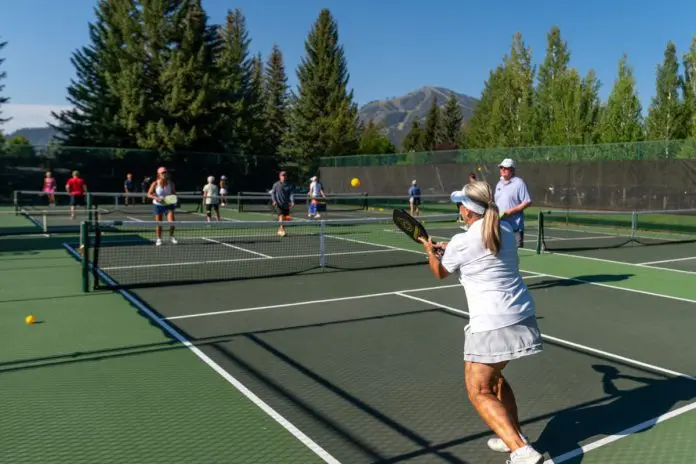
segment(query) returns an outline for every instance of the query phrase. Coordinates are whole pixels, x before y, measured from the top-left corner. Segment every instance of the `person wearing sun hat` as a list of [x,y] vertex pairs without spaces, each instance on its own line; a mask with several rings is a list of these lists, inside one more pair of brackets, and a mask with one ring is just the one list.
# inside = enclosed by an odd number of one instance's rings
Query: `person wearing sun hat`
[[462,219],[467,225],[467,231],[454,235],[449,242],[432,243],[430,239],[421,241],[428,257],[429,270],[438,279],[443,279],[456,272],[464,289],[469,313],[469,323],[464,329],[464,360],[465,384],[469,399],[479,415],[496,435],[486,443],[491,450],[510,454],[509,464],[541,464],[544,458],[528,441],[521,429],[515,395],[503,372],[508,363],[543,352],[543,338],[537,323],[535,302],[520,273],[515,234],[511,225],[500,218],[491,186],[483,181],[473,181],[451,194],[451,201],[457,205]]
[[495,188],[495,202],[501,213],[500,218],[512,226],[515,236],[518,248],[524,248],[524,210],[531,206],[532,202],[527,186],[523,179],[516,175],[516,164],[514,160],[506,158],[499,165],[500,175],[500,179]]

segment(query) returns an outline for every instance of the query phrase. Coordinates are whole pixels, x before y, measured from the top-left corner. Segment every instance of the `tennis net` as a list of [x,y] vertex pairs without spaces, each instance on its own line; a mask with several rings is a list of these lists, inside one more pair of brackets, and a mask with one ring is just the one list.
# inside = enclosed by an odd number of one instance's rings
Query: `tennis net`
[[[409,196],[373,196],[366,193],[357,194],[330,194],[324,199],[319,199],[319,212],[341,212],[384,211],[396,208],[409,208]],[[237,206],[239,212],[272,212],[272,201],[270,195],[257,194],[251,195],[241,191],[237,196]],[[451,203],[449,195],[421,195],[420,200],[420,207],[422,212],[430,214],[449,214],[456,213],[456,207]],[[306,194],[295,194],[295,204],[309,207],[310,197]]]
[[[170,242],[168,224],[163,223],[161,245],[156,245],[156,222],[115,221],[83,224],[87,229],[87,259],[92,261],[92,288],[131,288],[247,279],[331,271],[371,269],[425,264],[427,262],[421,246],[397,229],[390,218],[380,218],[285,222],[286,236],[278,236],[279,222],[268,221],[211,222],[175,222],[176,245]],[[437,230],[439,234],[453,234],[460,231],[454,214],[420,217],[425,226]]]
[[630,246],[647,246],[674,243],[689,243],[696,242],[696,209],[679,210],[634,211],[626,212],[604,211],[542,211],[539,216],[538,241],[538,251],[577,251]]

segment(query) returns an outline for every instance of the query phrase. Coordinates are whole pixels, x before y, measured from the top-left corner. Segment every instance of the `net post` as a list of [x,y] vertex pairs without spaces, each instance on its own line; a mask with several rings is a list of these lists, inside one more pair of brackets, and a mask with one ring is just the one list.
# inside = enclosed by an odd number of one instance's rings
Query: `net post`
[[637,211],[633,210],[635,211],[632,211],[632,215],[631,234],[631,239],[634,240],[636,236],[637,230]]
[[16,215],[19,215],[20,208],[19,205],[19,194],[18,190],[14,190],[13,193],[13,203]]
[[320,237],[319,246],[319,264],[322,269],[326,266],[325,258],[325,220],[322,219],[320,222],[320,226],[319,239]]
[[92,221],[93,217],[92,204],[92,196],[91,192],[87,192],[86,196],[86,200],[87,216],[88,221]]
[[242,196],[241,192],[237,192],[236,199],[237,197],[237,212],[241,213],[242,211]]
[[543,214],[541,210],[538,213],[537,239],[536,250],[536,254],[541,254],[543,241]]
[[79,250],[81,255],[82,273],[81,279],[82,287],[82,291],[85,293],[89,292],[89,236],[88,221],[82,221],[80,225],[80,241]]
[[48,234],[48,216],[46,212],[43,212],[42,215],[42,230],[44,234]]

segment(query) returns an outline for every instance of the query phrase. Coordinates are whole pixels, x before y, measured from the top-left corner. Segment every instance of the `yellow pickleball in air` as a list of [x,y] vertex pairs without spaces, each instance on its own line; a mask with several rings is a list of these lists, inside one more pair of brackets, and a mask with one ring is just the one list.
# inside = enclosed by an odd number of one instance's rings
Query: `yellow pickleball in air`
[[36,321],[35,317],[32,315],[27,315],[25,319],[26,324],[28,324],[30,325],[35,323]]
[[351,181],[351,186],[354,187],[359,187],[360,185],[360,180],[357,178],[353,178]]

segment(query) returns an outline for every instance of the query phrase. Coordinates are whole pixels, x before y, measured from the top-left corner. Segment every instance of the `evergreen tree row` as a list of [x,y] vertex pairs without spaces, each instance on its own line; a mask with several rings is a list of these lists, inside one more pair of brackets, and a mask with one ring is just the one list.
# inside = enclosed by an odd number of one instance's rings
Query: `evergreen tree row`
[[657,69],[655,94],[649,107],[647,117],[643,118],[641,105],[636,92],[636,83],[626,54],[618,62],[617,76],[607,101],[601,102],[598,95],[601,84],[592,69],[583,77],[570,64],[571,53],[558,28],[554,26],[547,36],[546,56],[537,70],[532,64],[531,52],[519,33],[514,36],[510,51],[489,75],[472,118],[464,129],[459,145],[472,148],[565,145],[628,142],[647,140],[676,140],[696,137],[696,37],[687,53],[683,57],[683,73],[680,73],[680,65],[675,45],[671,41],[667,44],[662,62]]
[[67,146],[140,148],[172,152],[178,151],[226,153],[244,156],[250,169],[269,168],[284,163],[297,164],[306,173],[316,170],[319,156],[351,154],[364,150],[395,151],[373,125],[363,126],[358,119],[358,109],[349,86],[347,63],[339,39],[338,26],[328,9],[321,11],[305,42],[306,55],[297,70],[298,84],[296,91],[289,90],[282,51],[275,45],[265,62],[260,55],[250,55],[250,36],[243,13],[239,10],[229,11],[223,25],[210,25],[200,0],[100,0],[96,8],[96,20],[89,25],[90,43],[73,54],[72,61],[77,75],[68,88],[68,99],[74,109],[55,114],[60,141]]

